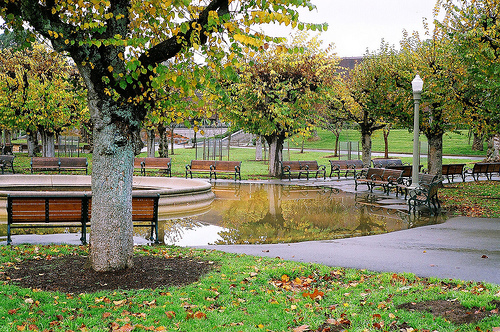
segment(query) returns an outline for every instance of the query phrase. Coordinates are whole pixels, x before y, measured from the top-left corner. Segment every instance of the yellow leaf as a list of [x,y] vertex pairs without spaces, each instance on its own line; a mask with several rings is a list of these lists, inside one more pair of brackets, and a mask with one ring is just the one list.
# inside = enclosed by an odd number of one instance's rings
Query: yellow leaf
[[113,67],[111,66],[109,66],[108,69],[109,72],[112,72],[113,71]]

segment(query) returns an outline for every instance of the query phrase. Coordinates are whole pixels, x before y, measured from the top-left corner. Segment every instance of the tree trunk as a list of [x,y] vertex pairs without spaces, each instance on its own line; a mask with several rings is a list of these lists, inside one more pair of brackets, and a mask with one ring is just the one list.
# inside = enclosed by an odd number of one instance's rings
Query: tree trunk
[[303,138],[301,146],[300,154],[301,152],[301,154],[305,152],[304,151],[305,138]]
[[473,133],[473,137],[472,150],[475,151],[484,151],[484,136],[476,133]]
[[488,142],[487,160],[491,162],[492,161],[500,161],[500,134],[495,134],[497,135],[492,136]]
[[268,143],[269,147],[269,175],[273,177],[277,177],[281,175],[280,162],[282,159],[282,154],[284,139],[285,139],[284,135],[274,135],[265,137]]
[[174,155],[174,141],[175,143],[174,136],[174,131],[175,125],[173,125],[169,128],[171,129],[170,134],[171,151],[171,155]]
[[385,147],[384,152],[384,158],[388,159],[389,157],[388,150],[388,137],[390,133],[391,126],[390,124],[383,128],[384,146]]
[[368,165],[372,164],[371,163],[371,148],[372,144],[371,137],[372,133],[370,132],[362,132],[361,142],[362,144],[362,158],[363,164]]
[[159,125],[157,129],[159,134],[159,157],[164,158],[168,157],[168,143],[166,139],[166,129],[164,126],[160,125]]
[[435,134],[437,135],[427,136],[429,148],[428,157],[428,166],[429,174],[434,174],[440,176],[442,175],[442,162],[443,152],[442,148],[443,144],[443,134]]
[[38,139],[37,132],[27,131],[28,137],[27,136],[28,155],[29,157],[33,157],[37,155],[39,152],[38,143]]
[[151,130],[147,130],[147,157],[154,158],[155,156],[155,130],[153,129],[149,129]]
[[262,140],[261,136],[257,135],[256,138],[256,150],[255,159],[256,161],[260,161],[263,160],[262,144]]
[[[94,125],[94,146],[92,176],[92,225],[90,235],[90,261],[93,269],[100,272],[121,270],[132,266],[133,248],[132,198],[133,161],[136,139],[139,135],[138,129],[134,130],[112,117],[117,111],[111,101],[99,99],[98,97],[93,98],[89,90],[89,107]],[[133,110],[122,106],[119,114],[133,114]]]
[[335,135],[335,142],[334,157],[338,157],[339,153],[338,149],[339,147],[339,135]]
[[42,142],[42,157],[55,157],[55,147],[54,140],[55,142],[55,137],[54,133],[49,132],[42,130],[40,131]]

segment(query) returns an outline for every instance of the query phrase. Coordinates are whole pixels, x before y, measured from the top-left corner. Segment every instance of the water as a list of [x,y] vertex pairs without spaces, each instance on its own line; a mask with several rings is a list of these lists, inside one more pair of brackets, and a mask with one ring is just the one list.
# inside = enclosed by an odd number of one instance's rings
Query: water
[[196,217],[167,220],[160,222],[160,236],[166,244],[185,246],[216,244],[284,243],[314,240],[323,240],[385,233],[443,221],[442,217],[424,217],[416,218],[406,212],[407,207],[387,209],[380,204],[380,196],[372,195],[367,193],[359,194],[346,193],[334,188],[287,185],[255,184],[239,184],[216,184],[213,188],[216,198],[208,212]]

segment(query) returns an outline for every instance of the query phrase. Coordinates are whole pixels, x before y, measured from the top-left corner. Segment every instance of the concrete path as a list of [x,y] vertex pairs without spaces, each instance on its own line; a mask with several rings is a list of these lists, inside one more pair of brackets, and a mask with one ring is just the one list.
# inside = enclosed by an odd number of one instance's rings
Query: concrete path
[[427,226],[380,235],[325,241],[316,241],[286,244],[252,245],[228,245],[206,246],[202,247],[228,252],[261,256],[278,257],[288,260],[318,263],[336,267],[346,267],[388,272],[410,272],[423,277],[433,277],[480,281],[500,284],[500,219],[495,219],[456,217],[442,224]]

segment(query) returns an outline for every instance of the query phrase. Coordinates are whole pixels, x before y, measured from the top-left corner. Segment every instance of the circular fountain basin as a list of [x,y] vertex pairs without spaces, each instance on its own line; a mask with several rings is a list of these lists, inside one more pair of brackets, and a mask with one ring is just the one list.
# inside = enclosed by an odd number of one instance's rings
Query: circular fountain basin
[[[134,176],[133,181],[133,194],[145,194],[157,193],[160,195],[159,206],[159,216],[166,219],[181,216],[185,217],[202,213],[208,210],[215,196],[211,189],[211,184],[203,180],[178,178]],[[7,215],[6,206],[6,198],[8,194],[14,193],[21,193],[29,195],[35,195],[41,192],[49,192],[55,195],[67,195],[71,193],[91,193],[91,176],[83,175],[4,175],[0,177],[0,218],[5,220]]]

